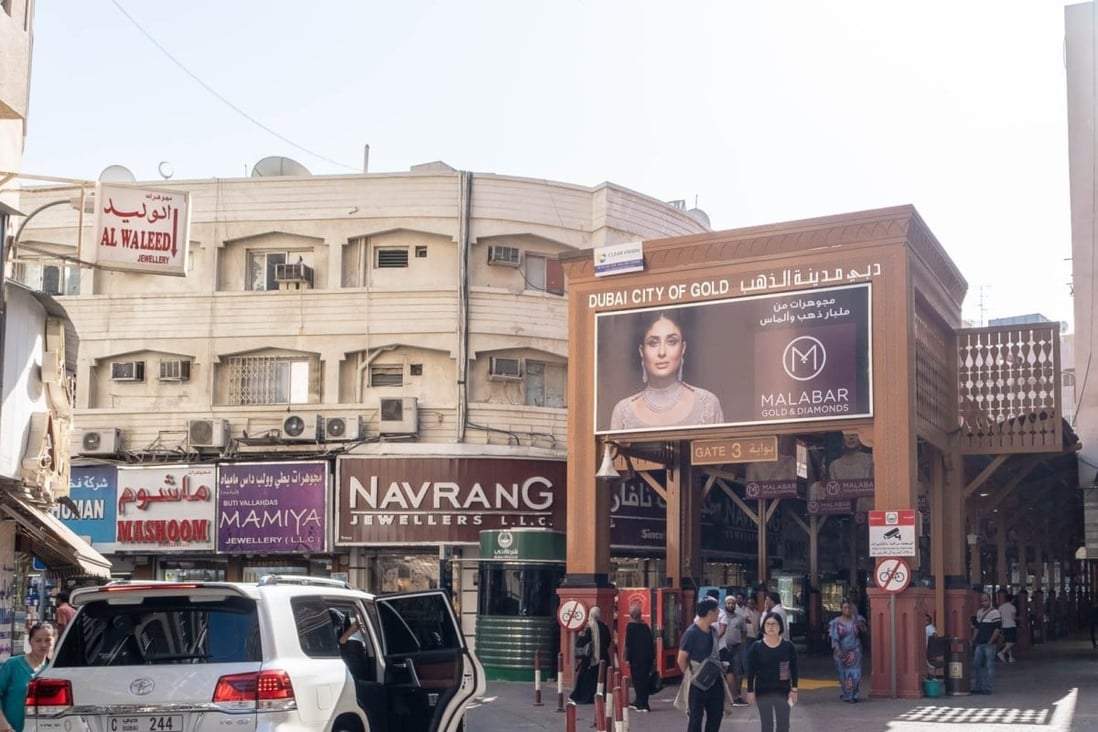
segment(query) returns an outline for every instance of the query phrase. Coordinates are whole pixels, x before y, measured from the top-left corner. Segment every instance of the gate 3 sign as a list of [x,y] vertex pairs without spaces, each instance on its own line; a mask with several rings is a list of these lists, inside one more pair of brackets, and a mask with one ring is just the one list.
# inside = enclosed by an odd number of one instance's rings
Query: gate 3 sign
[[904,509],[906,510],[874,510],[868,512],[869,552],[870,557],[894,557],[915,556],[917,543],[916,520],[916,510]]

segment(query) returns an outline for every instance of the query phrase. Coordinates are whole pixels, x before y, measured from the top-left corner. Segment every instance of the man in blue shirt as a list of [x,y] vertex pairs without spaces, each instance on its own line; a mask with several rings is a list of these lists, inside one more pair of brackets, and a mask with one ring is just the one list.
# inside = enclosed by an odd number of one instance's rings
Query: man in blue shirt
[[[718,658],[718,602],[714,598],[706,597],[697,602],[695,621],[683,634],[677,659],[678,666],[685,676],[689,668],[692,677],[697,672],[708,657]],[[688,709],[689,719],[687,732],[703,732],[702,719],[705,718],[704,732],[718,732],[723,715],[725,695],[725,682],[722,673],[708,689],[701,689],[691,681],[688,685]]]

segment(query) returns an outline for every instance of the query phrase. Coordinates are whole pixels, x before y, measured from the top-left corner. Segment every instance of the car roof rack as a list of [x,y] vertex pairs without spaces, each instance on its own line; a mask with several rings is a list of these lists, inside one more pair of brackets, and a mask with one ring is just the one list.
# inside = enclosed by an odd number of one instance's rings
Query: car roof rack
[[268,574],[260,577],[256,586],[286,585],[319,586],[335,587],[345,589],[353,589],[349,583],[344,581],[335,579],[302,575],[290,575]]

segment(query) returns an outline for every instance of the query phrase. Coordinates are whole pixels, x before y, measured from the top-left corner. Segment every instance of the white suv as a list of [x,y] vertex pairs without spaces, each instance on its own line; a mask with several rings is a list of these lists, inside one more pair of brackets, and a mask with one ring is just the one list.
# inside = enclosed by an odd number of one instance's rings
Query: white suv
[[456,731],[462,729],[466,704],[485,689],[484,671],[466,646],[447,596],[437,591],[375,596],[335,581],[286,576],[265,578],[256,585],[220,582],[173,583],[130,581],[74,591],[70,601],[80,610],[59,641],[50,667],[28,687],[25,732],[286,732],[311,729],[320,732]]

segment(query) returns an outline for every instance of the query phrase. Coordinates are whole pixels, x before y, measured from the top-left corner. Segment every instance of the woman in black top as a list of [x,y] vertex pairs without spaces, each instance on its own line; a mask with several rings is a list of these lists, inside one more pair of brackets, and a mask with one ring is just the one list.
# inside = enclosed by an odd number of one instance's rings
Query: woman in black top
[[782,638],[784,623],[778,614],[768,614],[762,622],[762,638],[751,645],[746,654],[745,667],[749,703],[757,702],[760,714],[762,732],[789,732],[790,709],[796,703],[798,696],[797,684],[798,680],[797,653],[792,643]]
[[643,619],[639,604],[632,604],[629,613],[631,619],[626,628],[624,651],[624,658],[629,665],[635,694],[635,708],[641,712],[649,712],[650,683],[654,662],[654,638],[652,630]]

